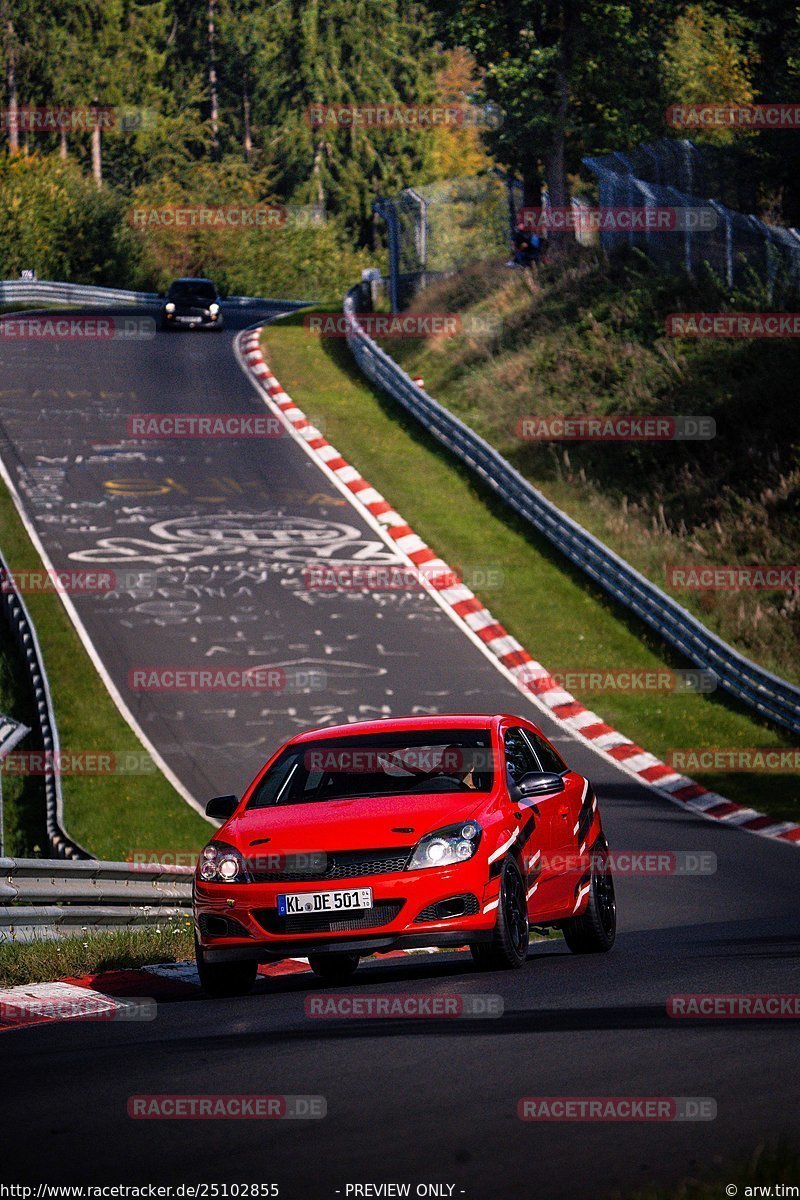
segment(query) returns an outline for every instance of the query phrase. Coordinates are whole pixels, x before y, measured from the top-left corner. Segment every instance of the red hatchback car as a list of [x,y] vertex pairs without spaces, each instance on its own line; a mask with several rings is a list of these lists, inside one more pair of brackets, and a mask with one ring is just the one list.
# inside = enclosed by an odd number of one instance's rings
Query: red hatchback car
[[616,907],[608,851],[596,799],[588,780],[570,770],[538,728],[523,718],[503,714],[494,716],[456,715],[384,720],[309,731],[292,738],[270,758],[240,800],[229,795],[210,800],[206,812],[226,822],[201,853],[193,883],[197,965],[204,990],[215,995],[241,994],[253,987],[258,963],[306,955],[314,972],[327,979],[347,979],[365,955],[397,948],[468,945],[478,965],[514,969],[526,961],[530,927],[559,927],[572,952],[609,951],[615,939]]

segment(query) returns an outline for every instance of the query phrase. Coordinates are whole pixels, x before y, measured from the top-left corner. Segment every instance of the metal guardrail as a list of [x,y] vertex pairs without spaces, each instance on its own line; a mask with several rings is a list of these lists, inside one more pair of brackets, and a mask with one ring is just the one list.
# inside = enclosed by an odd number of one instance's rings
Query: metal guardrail
[[137,865],[94,860],[78,861],[0,858],[0,940],[25,940],[33,936],[95,928],[147,926],[172,918],[189,918],[191,911],[192,868],[188,866]]
[[14,280],[10,281],[0,281],[0,303],[33,303],[38,304],[55,303],[78,304],[115,304],[157,307],[163,302],[158,293],[139,292],[59,282]]
[[606,592],[630,610],[699,669],[712,671],[721,687],[760,716],[796,733],[800,732],[800,689],[747,659],[706,628],[703,623],[559,509],[517,472],[498,452],[415,383],[360,327],[356,318],[359,300],[364,297],[362,312],[370,305],[360,283],[348,292],[344,302],[348,345],[362,372],[412,414],[440,442],[476,473],[494,492]]
[[[62,282],[9,280],[0,282],[0,304],[19,303],[31,303],[43,305],[57,303],[80,305],[127,305],[141,307],[161,308],[164,298],[160,293],[134,291]],[[251,304],[280,304],[289,307],[304,307],[315,302],[310,300],[273,300],[261,297],[239,296],[224,297],[223,303],[242,307]]]
[[[60,747],[50,688],[36,633],[23,599],[14,586],[12,574],[0,553],[0,576],[3,580],[3,586],[0,590],[0,610],[5,618],[20,652],[25,660],[36,706],[38,742],[50,758],[57,759]],[[75,859],[87,859],[91,857],[88,852],[68,835],[63,827],[63,800],[60,775],[51,762],[47,764],[44,775],[46,830],[51,851],[60,858]]]

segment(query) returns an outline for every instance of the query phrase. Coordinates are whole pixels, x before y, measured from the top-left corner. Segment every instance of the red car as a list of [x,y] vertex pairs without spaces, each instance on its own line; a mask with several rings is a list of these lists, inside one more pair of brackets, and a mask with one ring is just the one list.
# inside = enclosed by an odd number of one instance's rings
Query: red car
[[314,972],[327,979],[347,979],[365,955],[397,948],[468,945],[479,966],[516,969],[526,961],[530,927],[560,927],[572,952],[609,951],[615,939],[616,908],[607,847],[595,796],[587,779],[571,771],[533,722],[514,716],[451,715],[363,722],[306,732],[291,739],[270,758],[240,800],[229,795],[210,800],[205,812],[226,822],[201,853],[193,883],[197,965],[204,990],[215,995],[241,994],[253,987],[258,963],[306,955]]

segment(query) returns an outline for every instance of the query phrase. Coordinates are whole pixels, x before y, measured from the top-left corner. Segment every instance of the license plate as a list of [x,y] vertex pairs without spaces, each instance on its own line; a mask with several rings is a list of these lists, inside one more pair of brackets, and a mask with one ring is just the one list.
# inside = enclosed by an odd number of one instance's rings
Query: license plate
[[368,910],[373,907],[372,888],[358,888],[315,892],[282,894],[277,897],[279,916],[310,915],[322,913],[339,913]]
[[177,319],[179,323],[195,325],[201,322],[201,317],[193,317],[179,316]]

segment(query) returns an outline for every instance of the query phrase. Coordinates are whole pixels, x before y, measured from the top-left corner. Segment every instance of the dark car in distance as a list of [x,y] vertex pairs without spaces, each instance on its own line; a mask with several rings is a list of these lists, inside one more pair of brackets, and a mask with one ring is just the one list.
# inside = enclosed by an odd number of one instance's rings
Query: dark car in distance
[[182,278],[173,282],[168,290],[162,310],[161,323],[162,330],[181,328],[192,329],[203,328],[222,329],[223,325],[220,297],[213,282],[205,278]]

